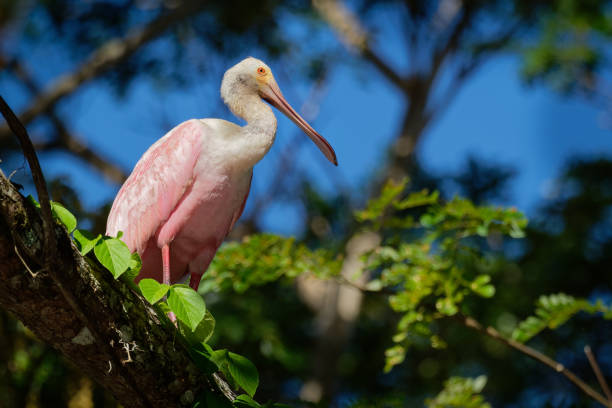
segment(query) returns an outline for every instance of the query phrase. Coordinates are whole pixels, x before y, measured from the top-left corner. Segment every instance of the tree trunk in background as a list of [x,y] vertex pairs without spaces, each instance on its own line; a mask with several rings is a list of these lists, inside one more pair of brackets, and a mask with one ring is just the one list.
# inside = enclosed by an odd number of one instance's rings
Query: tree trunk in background
[[[343,350],[351,335],[354,324],[360,313],[363,293],[353,286],[332,281],[324,281],[311,277],[298,278],[298,291],[303,301],[318,313],[316,322],[318,337],[313,364],[313,376],[304,384],[299,396],[306,401],[317,402],[323,398],[331,396],[334,392],[337,384],[337,365]],[[346,245],[346,256],[341,273],[343,278],[360,286],[367,281],[367,276],[361,273],[363,268],[362,255],[378,246],[381,241],[380,235],[373,232],[363,232],[352,237]]]

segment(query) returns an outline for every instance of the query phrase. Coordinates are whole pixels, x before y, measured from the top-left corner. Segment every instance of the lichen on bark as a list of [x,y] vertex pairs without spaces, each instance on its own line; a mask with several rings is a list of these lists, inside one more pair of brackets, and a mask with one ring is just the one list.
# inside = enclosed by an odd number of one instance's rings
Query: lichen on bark
[[57,263],[53,272],[62,276],[62,285],[71,295],[87,319],[84,323],[51,278],[43,261],[43,232],[40,214],[33,204],[23,197],[0,170],[0,306],[11,312],[27,326],[40,340],[51,344],[78,367],[112,393],[119,402],[128,407],[149,407],[153,406],[182,407],[191,405],[196,395],[202,391],[221,393],[219,384],[201,373],[190,359],[187,351],[177,339],[173,327],[168,327],[167,320],[157,315],[155,309],[125,283],[115,279],[95,261],[82,257],[59,222],[53,227],[57,240]]

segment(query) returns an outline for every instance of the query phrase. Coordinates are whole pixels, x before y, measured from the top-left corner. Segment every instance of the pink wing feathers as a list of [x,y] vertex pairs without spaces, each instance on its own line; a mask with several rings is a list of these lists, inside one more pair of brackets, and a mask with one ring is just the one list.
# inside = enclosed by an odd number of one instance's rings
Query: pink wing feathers
[[201,121],[194,119],[180,124],[151,146],[136,165],[133,171],[120,190],[112,206],[107,223],[107,235],[114,236],[121,230],[124,234],[122,238],[132,251],[137,251],[140,255],[145,250],[148,241],[169,217],[193,181],[193,170],[202,148],[203,137],[206,127]]
[[226,237],[232,231],[234,226],[243,213],[249,194],[252,181],[253,174],[251,172],[248,184],[244,198],[240,207],[233,215],[231,223],[228,230],[226,234]]

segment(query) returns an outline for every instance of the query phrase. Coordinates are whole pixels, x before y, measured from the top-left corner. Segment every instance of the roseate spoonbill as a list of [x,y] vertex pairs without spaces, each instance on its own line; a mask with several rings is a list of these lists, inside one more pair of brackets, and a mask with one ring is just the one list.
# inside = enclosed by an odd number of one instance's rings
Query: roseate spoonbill
[[137,251],[142,259],[142,269],[137,279],[152,278],[167,284],[173,283],[190,274],[190,285],[195,291],[220,245],[241,215],[249,193],[253,167],[269,150],[275,138],[277,122],[272,110],[263,100],[280,110],[305,132],[332,163],[337,166],[336,155],[330,144],[309,125],[285,100],[268,66],[260,60],[249,57],[227,70],[221,84],[221,98],[235,115],[247,121],[243,127],[221,119],[192,119],[181,123],[152,145],[141,158],[115,198],[107,223],[107,234],[113,236],[123,230],[123,239],[131,251]]

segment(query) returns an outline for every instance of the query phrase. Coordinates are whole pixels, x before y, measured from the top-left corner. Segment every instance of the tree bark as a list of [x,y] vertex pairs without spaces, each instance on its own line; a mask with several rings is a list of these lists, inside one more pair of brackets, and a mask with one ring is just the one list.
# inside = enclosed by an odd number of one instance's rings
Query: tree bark
[[41,340],[53,346],[81,370],[111,392],[120,403],[127,407],[174,407],[191,406],[197,393],[207,390],[221,394],[217,382],[201,373],[190,359],[187,351],[181,344],[172,325],[124,282],[114,279],[112,275],[91,258],[82,256],[72,242],[64,227],[57,222],[53,227],[57,244],[55,274],[61,274],[63,290],[68,291],[78,302],[87,319],[86,326],[49,275],[43,260],[43,226],[39,210],[20,194],[0,170],[0,306],[11,312]]

